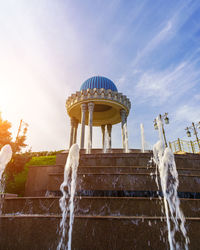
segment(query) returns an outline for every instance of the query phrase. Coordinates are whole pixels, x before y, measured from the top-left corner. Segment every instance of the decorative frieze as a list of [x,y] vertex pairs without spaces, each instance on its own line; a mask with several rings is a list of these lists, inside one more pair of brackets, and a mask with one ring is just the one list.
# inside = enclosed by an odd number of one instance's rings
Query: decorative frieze
[[105,88],[99,89],[93,88],[95,89],[90,89],[78,91],[77,90],[76,94],[72,94],[67,100],[66,103],[66,107],[67,109],[79,102],[95,99],[110,100],[121,104],[126,107],[126,109],[130,110],[131,106],[131,102],[130,101],[126,96],[121,93],[115,92],[109,89],[110,90],[103,89]]

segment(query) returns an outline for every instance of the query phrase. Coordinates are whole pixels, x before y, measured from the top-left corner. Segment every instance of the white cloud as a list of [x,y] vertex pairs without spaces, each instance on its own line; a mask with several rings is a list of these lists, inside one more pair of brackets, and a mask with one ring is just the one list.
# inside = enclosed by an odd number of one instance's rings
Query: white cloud
[[[133,4],[113,0],[113,2],[99,1],[99,10],[95,11],[96,4],[77,2],[64,2],[45,1],[40,4],[31,2],[26,4],[12,4],[11,2],[1,5],[0,31],[2,40],[0,51],[1,56],[0,71],[0,82],[5,85],[1,89],[0,107],[10,122],[18,129],[18,122],[21,117],[30,124],[30,144],[35,149],[67,147],[69,132],[69,120],[66,114],[64,103],[66,98],[77,90],[80,84],[91,75],[95,74],[112,75],[111,79],[118,78],[117,87],[130,97],[133,92],[137,103],[146,102],[150,104],[159,105],[170,99],[174,100],[188,91],[196,84],[199,78],[199,73],[195,67],[197,62],[187,58],[173,68],[169,67],[164,70],[152,70],[152,64],[150,63],[147,70],[142,67],[143,60],[148,59],[151,63],[154,59],[153,53],[175,37],[180,35],[179,30],[197,8],[198,3],[186,1],[172,4],[164,4],[166,12],[159,9],[164,5],[156,2],[150,9],[148,1],[137,1]],[[194,120],[199,117],[199,113],[194,116],[195,104],[188,104],[177,109],[177,119],[184,119],[184,112]],[[130,116],[130,137],[133,143],[137,142],[138,128],[131,122],[138,119],[137,115],[141,110],[135,111],[133,106],[134,116]],[[113,129],[113,145],[121,145],[120,126]],[[183,40],[193,36],[200,25],[196,24],[189,32],[184,31]],[[94,133],[94,146],[101,145],[101,133],[98,128]],[[154,112],[153,108],[146,111],[141,114],[142,118],[146,123],[149,114]],[[196,91],[194,98],[197,102],[200,98]],[[168,49],[171,54],[176,50]],[[165,57],[161,57],[164,60],[160,62],[165,64]],[[190,53],[186,48],[183,53]],[[151,126],[145,131],[151,131]],[[132,84],[137,81],[135,88]],[[154,16],[156,10],[159,14]]]
[[[162,45],[162,43],[172,39],[176,36],[181,27],[185,24],[189,17],[193,14],[197,7],[196,4],[191,4],[189,7],[187,2],[183,3],[182,1],[181,4],[178,9],[174,11],[169,19],[164,21],[159,27],[158,32],[154,35],[153,35],[152,39],[148,40],[142,50],[138,51],[136,58],[133,60],[131,64],[132,68],[137,66],[143,61],[145,57],[149,56],[149,54],[160,46]],[[196,27],[197,30],[200,27]]]
[[180,63],[174,68],[170,68],[166,70],[162,71],[148,71],[142,74],[139,80],[134,89],[134,94],[135,98],[137,98],[139,102],[149,102],[153,105],[160,105],[167,101],[169,97],[173,101],[187,93],[191,89],[196,85],[199,80],[200,72],[196,68],[196,62],[189,59]]
[[149,43],[147,43],[146,47],[144,47],[142,51],[139,51],[136,57],[131,64],[132,67],[136,67],[137,65],[140,61],[142,59],[150,52],[156,48],[161,42],[166,41],[167,37],[169,39],[171,28],[172,30],[172,21],[168,21],[165,25],[152,39]]
[[178,108],[175,113],[175,119],[180,122],[182,121],[186,121],[191,123],[194,122],[196,122],[195,123],[200,121],[200,104],[193,104],[195,103],[191,104],[184,105]]
[[200,101],[200,94],[196,94],[195,96],[194,94],[194,100],[199,101]]

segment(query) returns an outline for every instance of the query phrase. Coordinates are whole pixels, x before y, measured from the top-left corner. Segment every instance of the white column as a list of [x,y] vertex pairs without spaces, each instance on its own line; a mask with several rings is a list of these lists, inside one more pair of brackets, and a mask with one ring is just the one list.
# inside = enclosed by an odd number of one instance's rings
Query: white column
[[127,122],[127,114],[126,117],[124,127],[124,131],[125,145],[125,153],[128,153],[129,151],[128,141],[128,137]]
[[105,145],[105,125],[101,125],[102,137],[102,148],[104,151]]
[[87,106],[84,102],[81,106],[81,133],[80,148],[83,149],[84,149],[84,145],[85,131],[85,115],[87,108]]
[[74,122],[74,129],[73,140],[73,144],[77,142],[77,134],[78,124],[78,120],[75,119]]
[[126,153],[127,151],[128,153],[128,139],[127,124],[127,115],[125,110],[123,108],[120,112],[121,117],[122,121],[121,120],[122,133],[122,137],[123,147]]
[[69,150],[70,148],[71,147],[73,143],[74,131],[74,118],[72,118],[74,117],[70,118],[70,122],[71,126],[70,131],[70,137]]
[[89,131],[88,136],[88,151],[89,149],[89,152],[92,147],[92,131],[93,121],[93,117],[94,103],[90,102],[92,103],[88,103],[88,109],[89,113],[88,120]]
[[124,109],[123,109],[121,111],[120,109],[121,121],[122,137],[122,146],[124,150],[125,148],[125,139],[124,126],[126,118],[126,113]]
[[111,139],[112,125],[111,124],[107,124],[108,140],[108,149],[111,149],[112,142]]

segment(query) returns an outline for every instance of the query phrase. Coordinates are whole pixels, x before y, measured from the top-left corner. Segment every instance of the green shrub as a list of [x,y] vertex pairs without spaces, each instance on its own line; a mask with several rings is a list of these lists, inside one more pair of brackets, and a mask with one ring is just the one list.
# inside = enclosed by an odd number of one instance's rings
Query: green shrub
[[11,193],[19,194],[17,195],[20,196],[24,196],[25,189],[25,185],[28,173],[28,167],[25,167],[23,171],[20,173],[14,176],[14,180],[13,181],[8,183],[6,187],[6,192]]
[[26,165],[28,164],[28,166],[36,165],[40,166],[38,165],[54,165],[56,160],[56,155],[52,155],[50,156],[46,156],[32,157],[31,159]]
[[48,165],[54,165],[56,160],[56,155],[49,155],[51,156],[46,156],[32,157],[24,166],[22,171],[16,174],[14,174],[14,178],[11,180],[7,182],[5,191],[9,193],[14,193],[19,195],[20,196],[24,196],[26,180],[28,175],[29,166]]

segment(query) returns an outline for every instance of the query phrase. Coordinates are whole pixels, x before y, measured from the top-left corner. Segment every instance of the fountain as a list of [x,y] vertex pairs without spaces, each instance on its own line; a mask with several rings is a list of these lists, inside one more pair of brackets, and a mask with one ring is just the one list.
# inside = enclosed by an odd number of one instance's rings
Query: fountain
[[4,192],[4,182],[2,178],[3,173],[6,166],[11,159],[12,157],[12,149],[10,145],[9,144],[5,144],[7,145],[3,146],[0,152],[0,180],[1,184],[0,191],[1,193]]
[[[146,167],[153,152],[146,149],[144,154],[140,149],[128,149],[127,119],[131,106],[129,99],[117,90],[116,86],[109,79],[102,77],[94,77],[84,82],[80,90],[70,96],[66,102],[67,112],[71,119],[70,151],[66,150],[57,154],[55,165],[39,166],[29,166],[29,170],[25,190],[25,197],[5,197],[3,211],[0,217],[0,249],[16,250],[37,249],[94,249],[98,250],[105,249],[126,250],[133,249],[142,250],[147,248],[160,250],[172,248],[187,248],[190,240],[190,249],[199,249],[200,241],[199,235],[200,227],[200,155],[196,154],[180,155],[173,155],[168,149],[164,149],[160,132],[160,141],[154,148],[154,166]],[[111,134],[112,126],[121,122],[123,148],[111,149]],[[102,149],[92,149],[92,126],[102,127]],[[157,183],[163,187],[164,201],[166,216],[164,216],[160,207],[160,200],[157,194],[158,188],[150,172],[156,167],[157,171]],[[109,145],[106,155],[103,147],[107,144],[103,140],[106,125],[109,135]],[[79,159],[79,149],[76,143],[78,124],[81,124],[80,151],[80,162]],[[87,150],[85,150],[85,125],[89,125],[89,132]],[[180,201],[185,217],[179,208]],[[169,232],[167,231],[166,218],[168,223]],[[177,188],[180,197],[179,201],[177,194]],[[174,160],[176,160],[177,171],[176,169]]]
[[5,183],[5,179],[3,177],[3,173],[5,169],[6,166],[11,159],[12,157],[12,149],[10,145],[8,144],[7,144],[3,146],[0,152],[0,191],[1,195],[0,202],[0,214],[2,214],[3,203],[4,199],[4,193]]
[[[77,171],[79,163],[79,148],[77,144],[73,144],[70,149],[66,164],[64,170],[64,180],[60,187],[60,189],[62,193],[62,197],[61,197],[59,202],[62,213],[62,219],[60,223],[60,230],[61,238],[57,248],[57,250],[64,249],[65,249],[65,245],[66,225],[66,220],[68,215],[68,211],[70,213],[69,222],[68,242],[67,247],[68,250],[71,250],[72,232],[73,223],[74,219],[74,198],[75,194],[76,186]],[[67,199],[69,195],[69,201],[67,206]],[[64,188],[68,187],[68,193]],[[71,181],[70,178],[70,171],[71,173]]]
[[[180,208],[180,202],[177,191],[179,185],[178,174],[175,161],[174,156],[169,147],[165,148],[161,130],[161,120],[157,118],[157,122],[159,130],[159,134],[160,140],[154,145],[153,150],[153,159],[156,166],[156,170],[155,174],[156,178],[156,183],[159,190],[158,173],[159,172],[161,187],[163,195],[164,209],[167,222],[168,234],[168,239],[171,250],[176,249],[184,249],[188,250],[189,239],[185,227],[185,218],[181,209]],[[181,236],[179,234],[179,242],[176,238],[176,235],[179,231],[182,235],[184,244],[182,247],[182,242],[180,239]]]
[[[150,176],[151,168],[146,167],[152,152],[142,153],[138,150],[131,149],[129,154],[113,149],[112,153],[104,154],[101,150],[97,153],[93,149],[91,154],[87,154],[82,150],[80,156],[77,178],[76,196],[70,206],[68,199],[72,201],[75,191],[71,191],[72,187],[68,187],[73,170],[70,166],[71,152],[67,160],[68,151],[57,154],[56,164],[52,166],[34,166],[30,167],[28,176],[26,197],[5,198],[3,212],[0,218],[0,248],[20,250],[30,249],[63,249],[64,247],[69,249],[72,241],[72,249],[128,249],[144,249],[148,248],[161,250],[169,248],[167,237],[166,219],[161,212],[159,201],[155,194],[158,189],[155,182]],[[199,155],[175,155],[176,162],[179,173],[179,192],[185,195],[200,193],[199,180],[200,182],[199,167],[200,159]],[[198,249],[200,242],[199,238],[200,222],[200,199],[192,199],[193,198],[181,198],[181,207],[186,217],[187,234],[191,241],[190,249]],[[64,179],[65,181],[61,189],[64,193],[67,187],[70,194],[65,193],[60,200],[60,186]],[[175,233],[175,237],[184,239],[182,231],[180,234]],[[45,197],[47,189],[52,196]],[[70,237],[73,223],[73,239]],[[177,217],[178,222],[181,230],[181,220]],[[78,162],[78,148],[75,159]],[[31,189],[31,193],[28,193],[28,185]],[[60,211],[59,200],[63,208]],[[58,234],[58,228],[61,229],[61,235]],[[64,165],[68,166],[64,172]],[[168,193],[168,187],[165,192]],[[171,223],[171,231],[173,230]]]

